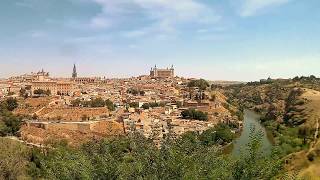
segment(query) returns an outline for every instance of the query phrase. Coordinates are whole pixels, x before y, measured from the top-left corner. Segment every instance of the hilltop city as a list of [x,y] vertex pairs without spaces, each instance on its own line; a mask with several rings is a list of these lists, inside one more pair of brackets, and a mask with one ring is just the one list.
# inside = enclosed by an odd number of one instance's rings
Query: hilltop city
[[51,77],[49,72],[41,71],[8,78],[0,82],[0,98],[6,98],[10,97],[18,99],[18,106],[13,113],[24,117],[24,123],[19,132],[19,140],[34,146],[42,146],[54,139],[67,139],[72,146],[94,139],[100,139],[110,136],[127,135],[133,132],[137,132],[150,139],[159,147],[168,136],[176,138],[188,131],[201,132],[213,127],[219,123],[232,124],[234,134],[241,128],[242,122],[228,103],[223,93],[209,91],[211,84],[202,79],[189,79],[176,76],[174,67],[161,69],[156,66],[152,67],[149,75],[144,75],[137,77],[118,79],[110,79],[98,77],[79,77],[75,64],[69,78],[59,78]]

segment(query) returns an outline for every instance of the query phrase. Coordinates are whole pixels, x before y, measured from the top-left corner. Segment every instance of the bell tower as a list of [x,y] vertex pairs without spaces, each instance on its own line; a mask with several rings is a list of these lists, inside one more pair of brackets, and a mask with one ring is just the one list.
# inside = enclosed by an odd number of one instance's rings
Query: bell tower
[[76,65],[74,63],[73,69],[72,78],[77,78],[77,76]]

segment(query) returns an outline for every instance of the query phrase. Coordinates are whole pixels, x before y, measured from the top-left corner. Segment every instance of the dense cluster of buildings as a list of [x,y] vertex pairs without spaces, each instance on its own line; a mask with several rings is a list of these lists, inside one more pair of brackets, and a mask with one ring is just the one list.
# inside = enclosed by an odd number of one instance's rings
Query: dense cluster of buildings
[[[201,100],[196,99],[199,89],[195,88],[191,88],[187,86],[190,79],[179,77],[175,77],[173,65],[171,68],[161,69],[156,67],[152,68],[149,75],[129,78],[115,79],[84,77],[79,77],[75,65],[74,65],[71,78],[54,78],[50,77],[48,72],[41,71],[37,73],[15,77],[0,81],[0,96],[21,96],[21,88],[30,96],[24,102],[15,112],[36,117],[37,117],[37,123],[60,122],[67,123],[86,122],[90,123],[102,120],[104,121],[109,120],[122,124],[124,133],[139,132],[145,136],[154,140],[157,145],[160,145],[163,139],[168,136],[176,137],[188,131],[194,131],[201,132],[211,127],[220,122],[233,122],[238,123],[237,118],[231,115],[229,111],[222,106],[224,102],[224,98],[217,98],[210,100],[210,92],[202,92],[206,98]],[[208,116],[208,121],[190,120],[181,119],[181,112],[190,108],[194,108],[205,112]],[[99,107],[95,109],[86,104],[99,98],[105,101],[111,101],[116,109],[105,111],[105,107]],[[51,92],[48,94],[39,96],[39,90]],[[63,127],[69,127],[65,123]]]

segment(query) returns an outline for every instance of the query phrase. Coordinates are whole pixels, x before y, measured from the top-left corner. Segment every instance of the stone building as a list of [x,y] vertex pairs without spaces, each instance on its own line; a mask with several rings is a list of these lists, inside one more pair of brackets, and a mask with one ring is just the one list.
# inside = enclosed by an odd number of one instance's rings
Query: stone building
[[33,81],[31,87],[31,91],[33,96],[34,95],[34,91],[37,90],[41,89],[47,91],[48,89],[51,93],[51,95],[70,95],[73,93],[74,89],[74,85],[72,82],[62,81]]
[[76,65],[74,63],[73,69],[72,78],[77,78],[77,74]]
[[102,80],[101,79],[100,77],[77,77],[72,79],[78,84],[85,84],[92,83],[96,83]]
[[162,69],[157,68],[156,64],[154,68],[151,68],[150,73],[150,77],[155,78],[173,78],[174,76],[174,68],[172,64],[172,67],[169,69],[170,68]]
[[41,81],[48,80],[49,78],[49,72],[45,72],[42,68],[42,70],[38,72],[32,72],[29,74],[25,74],[18,76],[10,77],[9,79],[10,81],[19,82],[24,82]]

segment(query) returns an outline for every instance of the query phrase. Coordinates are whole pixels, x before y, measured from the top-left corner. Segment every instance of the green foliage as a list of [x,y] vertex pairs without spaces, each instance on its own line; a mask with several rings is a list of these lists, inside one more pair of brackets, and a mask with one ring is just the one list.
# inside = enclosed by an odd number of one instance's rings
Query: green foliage
[[181,108],[182,106],[182,102],[178,101],[176,102],[177,108]]
[[94,98],[96,99],[92,99],[90,103],[90,106],[93,107],[104,107],[105,105],[105,101],[101,98]]
[[133,102],[129,103],[129,106],[132,108],[138,108],[139,107],[139,103],[137,102]]
[[87,156],[86,156],[80,151],[71,148],[60,146],[48,152],[48,154],[44,155],[40,153],[34,153],[33,155],[32,164],[29,170],[30,174],[37,177],[44,177],[47,179],[92,179],[92,172],[93,168]]
[[315,77],[317,76],[311,75],[309,77],[301,76],[300,77],[296,76],[297,77],[293,78],[293,81],[298,82],[302,81],[305,82],[310,82],[308,83],[313,82],[319,81],[319,78]]
[[12,111],[18,107],[18,104],[17,99],[11,97],[7,98],[3,103],[2,101],[2,108],[6,109],[10,111]]
[[261,150],[262,144],[261,145],[262,139],[262,132],[256,132],[255,129],[252,129],[250,135],[250,141],[247,146],[243,147],[242,152],[239,158],[234,162],[233,166],[234,170],[232,173],[234,179],[244,179],[242,180],[251,179],[270,179],[278,174],[281,169],[283,161],[279,160],[278,161],[278,157],[277,153],[273,153],[269,155],[264,154]]
[[14,115],[11,111],[15,109],[18,105],[17,100],[13,98],[8,98],[8,99],[0,103],[0,136],[15,135],[16,135],[20,128],[22,123],[22,121],[21,117],[18,117]]
[[21,88],[19,92],[19,95],[22,97],[26,97],[29,95],[26,93],[26,89],[25,88]]
[[305,126],[299,127],[288,127],[284,124],[280,124],[277,122],[272,120],[268,120],[268,121],[263,122],[263,124],[269,131],[273,133],[275,144],[279,146],[279,153],[281,156],[285,156],[291,153],[307,148],[309,133],[310,133],[309,129],[304,127]]
[[4,138],[0,138],[0,179],[6,179],[10,180],[19,179],[26,179],[28,178],[27,171],[27,167],[29,163],[29,149],[25,146],[18,142],[16,142],[12,140]]
[[71,105],[74,107],[80,107],[78,106],[89,107],[107,107],[110,111],[114,111],[115,110],[115,106],[113,102],[110,100],[109,99],[104,101],[103,99],[99,97],[99,98],[92,99],[91,101],[81,101],[80,99],[76,99],[71,101]]
[[51,91],[48,89],[49,90],[37,89],[35,91],[34,89],[34,94],[39,95],[45,95],[50,96],[51,95]]
[[300,97],[303,92],[303,88],[307,88],[319,91],[320,89],[320,79],[312,75],[309,77],[297,77],[292,79],[282,80],[276,80],[257,82],[245,84],[228,86],[223,88],[224,93],[228,98],[228,102],[239,109],[242,107],[250,109],[253,109],[262,115],[261,121],[266,128],[270,130],[275,138],[275,144],[279,146],[281,156],[285,156],[291,153],[308,148],[309,143],[311,142],[312,130],[304,125],[308,117],[308,112],[304,112],[304,104],[307,102]]
[[197,87],[201,90],[206,90],[206,88],[210,86],[208,82],[207,81],[203,79],[198,79],[200,80],[193,80],[188,83],[188,87]]
[[0,122],[0,136],[15,135],[16,135],[19,130],[21,126],[22,122],[21,118],[15,116],[10,113],[6,114],[2,114],[2,116]]
[[143,109],[147,109],[156,107],[160,107],[161,105],[162,104],[155,102],[151,102],[153,103],[144,103],[142,106]]
[[[85,144],[79,149],[74,149],[64,146],[58,146],[46,153],[34,152],[31,159],[32,162],[28,172],[35,178],[54,179],[229,179],[269,179],[277,174],[281,168],[278,160],[265,155],[260,154],[260,139],[253,135],[251,142],[248,146],[249,153],[244,154],[238,158],[231,156],[221,155],[219,149],[215,143],[204,143],[201,139],[201,135],[194,132],[189,132],[174,140],[168,140],[159,148],[155,147],[152,141],[138,134],[133,134],[126,137],[120,137],[116,139],[106,139],[99,142],[90,142]],[[225,126],[221,125],[218,129],[227,129]]]
[[294,116],[296,112],[300,112],[304,109],[299,109],[297,106],[301,105],[301,102],[298,101],[298,97],[303,93],[303,90],[299,88],[297,89],[293,89],[290,93],[286,101],[286,107],[285,111],[286,111],[284,118],[284,121],[287,125],[292,126],[297,126],[302,124],[306,121],[305,120],[304,118],[295,118]]
[[72,100],[71,103],[73,107],[79,107],[81,104],[81,100],[79,99],[74,99],[76,100]]
[[144,96],[145,95],[145,91],[140,90],[132,88],[129,88],[127,91],[128,94],[131,94],[135,96],[139,95]]
[[187,109],[189,110],[185,110],[181,112],[181,114],[182,118],[187,119],[192,119],[196,120],[207,121],[208,119],[208,114],[201,111],[200,111],[193,109]]
[[[276,175],[281,169],[281,162],[275,154],[269,155],[265,155],[261,153],[261,138],[256,134],[251,134],[251,140],[246,149],[248,153],[243,153],[240,157],[236,157],[229,155],[221,155],[219,149],[216,145],[215,140],[208,139],[209,136],[218,136],[220,129],[226,130],[229,128],[224,125],[218,125],[215,131],[210,130],[202,135],[194,132],[187,132],[177,139],[167,139],[159,149],[154,145],[152,141],[138,134],[132,134],[126,137],[120,137],[116,139],[106,139],[99,141],[92,141],[85,144],[78,148],[71,148],[64,144],[56,144],[53,148],[42,151],[34,148],[29,155],[30,162],[19,164],[24,168],[28,167],[28,174],[34,179],[232,179],[270,179]],[[7,152],[4,159],[17,158],[26,157],[24,156],[10,156],[11,151],[16,152],[22,150],[17,148],[10,150],[3,149]],[[8,167],[10,170],[16,168],[17,166]],[[0,146],[1,147],[5,148],[8,146]]]
[[115,110],[115,106],[113,102],[111,100],[107,99],[105,102],[105,106],[111,111],[114,111]]
[[231,142],[235,137],[235,136],[231,131],[230,127],[228,125],[224,124],[219,124],[215,126],[215,127],[203,132],[200,136],[199,138],[201,141],[201,143],[208,146],[208,145],[219,144],[223,145]]

